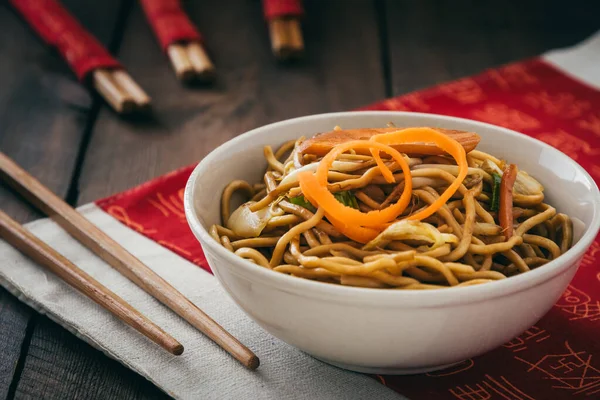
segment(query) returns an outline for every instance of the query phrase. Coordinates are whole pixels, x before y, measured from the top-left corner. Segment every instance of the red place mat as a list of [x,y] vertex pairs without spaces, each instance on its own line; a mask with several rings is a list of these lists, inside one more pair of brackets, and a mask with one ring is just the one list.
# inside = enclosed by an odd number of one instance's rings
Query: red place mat
[[[408,376],[376,376],[387,386],[413,399],[510,400],[600,398],[600,263],[596,260],[600,254],[600,239],[597,238],[568,289],[550,312],[534,326],[521,335],[498,349],[445,370],[427,374]],[[569,77],[538,57],[489,70],[484,73],[377,103],[362,110],[399,110],[443,114],[488,122],[519,131],[548,143],[578,161],[599,182],[600,176],[600,92]],[[201,248],[186,224],[182,203],[184,186],[194,166],[189,166],[159,178],[126,192],[98,201],[98,205],[114,217],[130,227],[210,272]]]

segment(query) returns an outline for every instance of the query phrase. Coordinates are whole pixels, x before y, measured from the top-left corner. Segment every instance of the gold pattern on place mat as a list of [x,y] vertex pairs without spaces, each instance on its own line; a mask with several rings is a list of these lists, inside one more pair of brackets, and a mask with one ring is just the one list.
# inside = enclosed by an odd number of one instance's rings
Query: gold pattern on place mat
[[595,135],[600,136],[600,114],[596,114],[598,115],[590,115],[587,119],[583,119],[577,122],[577,125],[581,128],[588,130],[594,133]]
[[199,257],[194,259],[193,258],[192,263],[198,265],[206,264],[206,260],[202,257]]
[[589,171],[592,176],[595,176],[600,182],[600,166],[596,165],[593,165]]
[[383,106],[389,109],[389,110],[402,111],[411,111],[411,109],[406,106],[400,99],[396,98],[391,98],[382,102]]
[[444,369],[439,371],[435,371],[427,373],[426,375],[432,377],[442,377],[459,374],[460,373],[470,369],[475,365],[474,359],[467,359],[453,366]]
[[536,400],[518,388],[503,376],[496,378],[486,374],[484,380],[479,383],[462,385],[448,390],[457,400]]
[[401,98],[408,103],[413,107],[414,111],[428,111],[430,110],[430,106],[424,101],[421,94],[417,92],[416,92],[405,95]]
[[538,343],[550,338],[550,334],[546,331],[534,325],[522,334],[503,345],[506,348],[510,350],[514,353],[516,353],[527,349],[527,342],[532,341]]
[[142,225],[136,222],[131,220],[126,211],[122,206],[112,205],[107,208],[107,213],[130,228],[134,230],[143,234],[153,234],[157,232],[155,229],[147,229]]
[[510,90],[512,86],[518,87],[527,84],[538,84],[538,79],[529,73],[526,66],[513,64],[514,65],[509,65],[488,71],[488,75],[492,81],[494,81],[498,86],[504,90]]
[[148,202],[157,209],[163,214],[163,216],[167,217],[171,214],[170,213],[166,207],[164,206],[159,202],[153,199],[148,199]]
[[596,241],[594,241],[586,253],[583,257],[581,264],[581,266],[585,266],[586,267],[595,264],[596,260],[596,256],[600,251],[600,243]]
[[519,131],[530,129],[539,128],[541,125],[537,119],[519,110],[511,108],[504,104],[498,103],[484,105],[486,106],[481,110],[474,110],[472,113],[473,117],[479,120]]
[[168,242],[164,240],[158,240],[158,242],[157,243],[167,248],[176,252],[181,252],[179,253],[186,255],[184,256],[190,257],[191,253],[188,251],[170,242]]
[[574,287],[573,285],[569,285],[567,289],[554,306],[558,308],[564,312],[572,316],[568,319],[571,321],[587,319],[590,321],[595,321],[600,320],[600,301],[593,301],[589,295],[583,291]]
[[539,371],[546,375],[546,379],[552,380],[552,388],[570,390],[572,395],[585,393],[587,396],[600,392],[600,370],[592,365],[592,355],[584,351],[575,351],[565,340],[565,352],[557,354],[549,354],[542,356],[538,361],[528,361],[515,355],[516,359],[530,366],[526,372]]
[[185,219],[185,214],[182,202],[174,195],[171,195],[166,199],[163,193],[156,193],[156,197],[160,203],[170,211],[176,216],[181,219]]
[[463,78],[454,82],[443,84],[439,86],[439,91],[448,97],[462,104],[473,104],[484,100],[486,96],[481,87],[473,78]]
[[592,148],[590,144],[584,140],[561,129],[557,129],[556,131],[541,134],[537,136],[538,139],[560,150],[576,161],[582,153],[589,156],[600,155],[600,149]]
[[591,108],[590,102],[582,100],[578,100],[572,93],[565,92],[553,94],[550,94],[546,91],[528,93],[524,98],[524,102],[534,108],[543,110],[547,115],[567,119],[571,119],[581,117],[585,112]]

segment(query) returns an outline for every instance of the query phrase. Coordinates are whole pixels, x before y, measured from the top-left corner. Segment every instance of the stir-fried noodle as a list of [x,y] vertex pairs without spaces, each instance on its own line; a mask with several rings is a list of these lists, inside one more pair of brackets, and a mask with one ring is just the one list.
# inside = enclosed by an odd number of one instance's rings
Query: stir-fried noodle
[[[236,180],[227,185],[222,196],[222,224],[212,226],[210,234],[228,250],[258,266],[302,278],[345,285],[373,288],[430,289],[474,285],[502,279],[534,269],[558,257],[571,247],[573,237],[571,219],[544,202],[543,186],[525,172],[475,148],[479,136],[463,132],[439,130],[462,149],[465,165],[442,149],[429,145],[428,149],[408,142],[396,142],[397,137],[404,140],[403,131],[396,129],[365,130],[369,134],[360,141],[370,143],[369,137],[382,136],[398,153],[401,159],[369,144],[360,152],[357,146],[339,152],[330,162],[323,185],[317,188],[318,170],[325,157],[342,144],[357,143],[355,131],[342,131],[337,128],[332,132],[307,140],[290,141],[275,150],[268,146],[263,150],[268,167],[261,183]],[[246,202],[232,213],[230,209],[233,195],[242,195]],[[325,201],[327,194],[318,194],[324,189],[334,195],[339,207]],[[378,223],[376,218],[392,215],[394,210],[401,213]],[[407,170],[411,179],[405,179]]]

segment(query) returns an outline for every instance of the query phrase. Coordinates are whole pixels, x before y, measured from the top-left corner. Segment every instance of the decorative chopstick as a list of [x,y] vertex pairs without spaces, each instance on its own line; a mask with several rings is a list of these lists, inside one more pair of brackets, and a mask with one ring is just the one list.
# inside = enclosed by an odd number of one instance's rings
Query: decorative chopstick
[[215,76],[215,68],[206,51],[200,34],[184,11],[179,0],[139,0],[149,23],[163,51],[167,54],[178,79],[187,82],[196,80],[205,81],[212,81]]
[[120,69],[114,70],[97,69],[92,72],[93,82],[93,86],[96,90],[114,110],[119,113],[126,114],[142,111],[149,109],[151,101],[149,97],[125,71]]
[[304,51],[304,45],[299,21],[294,18],[278,18],[268,21],[272,50],[275,57],[282,61],[300,58]]
[[73,237],[138,286],[157,299],[195,327],[215,342],[250,370],[258,367],[260,361],[256,355],[162,278],[70,206],[35,179],[4,154],[0,152],[0,178],[4,180],[31,203],[56,222]]
[[56,49],[71,68],[77,77],[82,83],[92,86],[106,101],[114,110],[120,113],[126,113],[147,110],[151,102],[150,98],[127,73],[122,66],[102,45],[94,36],[84,29],[74,17],[55,0],[8,0],[36,33],[48,44]]
[[263,10],[269,26],[269,32],[272,50],[274,54],[279,60],[284,61],[294,59],[301,57],[304,52],[304,44],[300,22],[304,12],[302,6],[301,0],[263,0]]
[[111,291],[85,272],[77,267],[66,258],[23,227],[0,210],[0,237],[27,256],[39,264],[43,265],[67,283],[113,314],[121,320],[135,329],[174,355],[179,355],[183,353],[184,348],[179,342],[156,325]]
[[202,45],[196,42],[190,42],[188,43],[177,43],[169,45],[167,49],[167,54],[178,79],[185,82],[195,81],[193,80],[208,82],[214,80],[216,75],[214,66]]

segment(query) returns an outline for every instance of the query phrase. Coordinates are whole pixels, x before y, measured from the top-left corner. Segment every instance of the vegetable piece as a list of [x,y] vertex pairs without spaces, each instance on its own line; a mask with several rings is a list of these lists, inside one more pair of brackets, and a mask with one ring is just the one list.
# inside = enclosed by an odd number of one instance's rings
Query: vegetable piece
[[501,180],[501,176],[496,173],[492,173],[491,175],[493,180],[492,185],[492,198],[490,208],[491,211],[497,211],[499,207],[500,190]]
[[[334,197],[342,204],[346,206],[351,208],[358,209],[358,205],[357,200],[353,194],[349,191],[342,191],[340,192],[334,193]],[[290,197],[289,200],[290,202],[305,208],[314,213],[316,209],[304,196]]]
[[296,196],[298,197],[293,197],[289,198],[289,201],[293,204],[303,207],[314,213],[317,209],[303,196]]
[[334,193],[334,197],[341,203],[346,206],[349,207],[356,209],[359,209],[358,203],[356,197],[349,191],[344,191],[340,192]]
[[227,222],[227,228],[231,229],[236,235],[247,238],[258,237],[269,221],[272,218],[271,207],[264,208],[255,212],[250,211],[250,206],[256,202],[248,202],[243,204],[232,213]]
[[[516,180],[514,186],[514,193],[529,196],[536,195],[540,195],[543,193],[544,187],[536,180],[532,177],[525,171],[518,171]],[[503,171],[495,163],[489,160],[485,160],[481,166],[484,171],[490,174],[495,173],[502,177]]]
[[500,187],[500,201],[498,218],[499,216],[499,223],[504,233],[505,238],[507,241],[512,237],[513,231],[513,189],[518,170],[516,164],[510,164],[505,170],[502,176]]
[[[427,218],[441,208],[458,189],[467,175],[468,171],[468,166],[465,149],[457,141],[446,135],[436,130],[429,128],[408,128],[403,130],[372,136],[370,141],[389,144],[415,143],[421,141],[433,143],[441,149],[451,155],[457,163],[458,167],[458,176],[439,198],[425,209],[415,214],[408,216],[407,219],[414,220],[421,220]],[[373,155],[385,178],[389,173],[393,180],[393,175],[380,158],[377,149],[372,149]],[[407,175],[405,172],[405,180]],[[412,187],[408,190],[412,191]]]
[[495,163],[490,160],[484,160],[484,162],[480,165],[483,170],[491,175],[491,174],[495,173],[501,176],[503,173],[502,169],[495,164]]
[[[387,128],[372,128],[345,130],[336,130],[318,135],[305,141],[298,146],[297,151],[301,154],[314,154],[320,156],[327,154],[331,149],[340,144],[355,140],[368,140],[373,136],[381,134],[392,133],[400,130],[395,127]],[[421,140],[417,140],[413,142],[395,143],[390,146],[402,153],[412,154],[435,155],[444,155],[445,151],[436,146]],[[437,128],[425,128],[436,131],[453,139],[461,144],[467,152],[475,149],[481,139],[476,133],[470,132]],[[358,154],[370,154],[364,149],[356,149]],[[424,129],[422,128],[413,128],[416,129]]]
[[515,193],[526,195],[538,195],[543,192],[544,188],[539,182],[532,177],[525,171],[518,171],[516,180],[514,185],[514,189]]
[[435,249],[447,243],[457,243],[458,239],[455,235],[449,234],[443,234],[436,228],[429,224],[418,221],[406,220],[402,220],[392,224],[388,227],[375,238],[364,246],[362,250],[371,250],[385,247],[390,241],[413,240],[419,240],[431,243],[429,250]]

